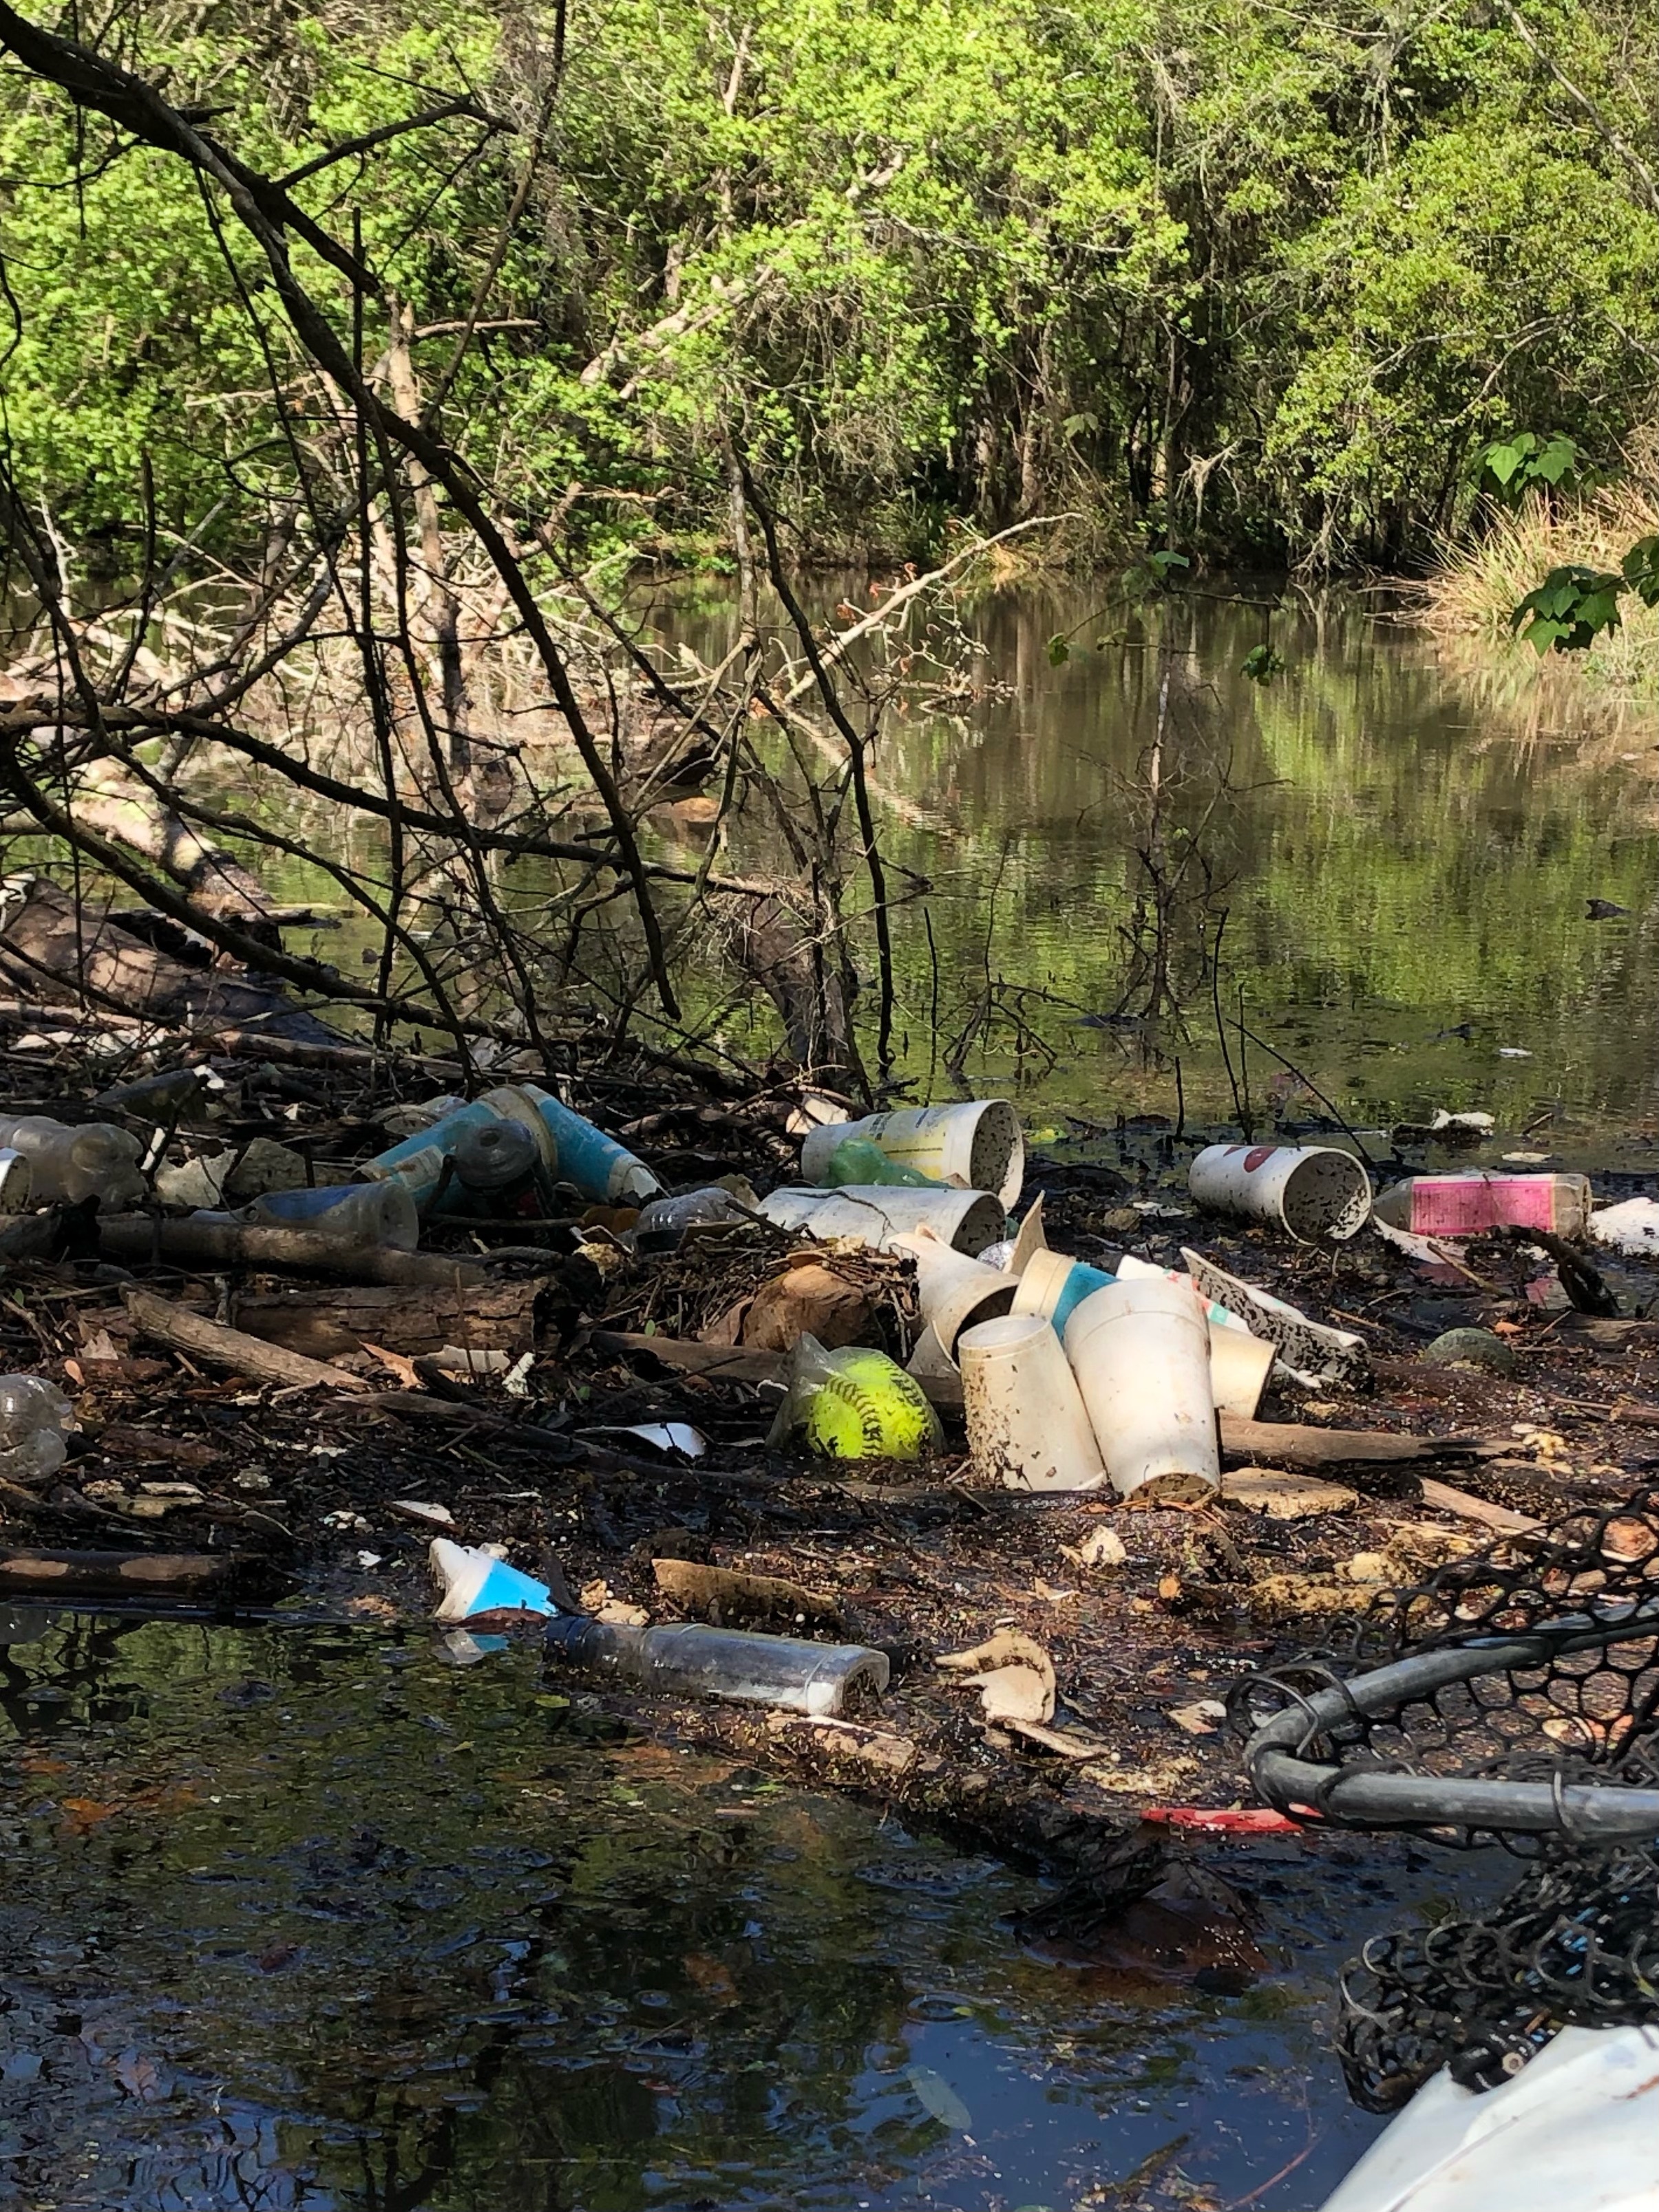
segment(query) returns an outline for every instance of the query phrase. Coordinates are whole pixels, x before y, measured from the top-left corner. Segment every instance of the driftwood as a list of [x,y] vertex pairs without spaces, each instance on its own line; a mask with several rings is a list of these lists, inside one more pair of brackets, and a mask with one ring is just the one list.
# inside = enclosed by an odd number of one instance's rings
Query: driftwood
[[34,879],[19,905],[0,924],[0,972],[24,994],[49,983],[77,994],[83,987],[94,1002],[175,1026],[216,1023],[239,1025],[256,1023],[275,1035],[328,1045],[342,1042],[332,1029],[291,1001],[274,984],[251,975],[238,976],[191,968],[122,927],[84,902],[78,911],[70,896],[45,879]]
[[1419,1437],[1383,1431],[1328,1429],[1308,1425],[1268,1423],[1223,1414],[1220,1418],[1222,1445],[1226,1455],[1273,1466],[1310,1469],[1348,1464],[1386,1465],[1443,1458],[1467,1458],[1492,1454],[1501,1448],[1475,1437]]
[[362,1392],[369,1388],[363,1377],[276,1346],[137,1287],[126,1286],[123,1294],[127,1310],[138,1334],[216,1366],[230,1369],[257,1381],[294,1389],[331,1388]]
[[118,1215],[99,1218],[97,1225],[104,1256],[126,1263],[150,1264],[159,1261],[185,1267],[283,1269],[343,1276],[353,1281],[453,1292],[489,1280],[484,1269],[435,1254],[367,1250],[291,1226],[213,1223],[187,1218],[167,1219],[143,1215]]
[[1538,1519],[1472,1496],[1467,1492],[1425,1476],[1419,1480],[1423,1504],[1461,1516],[1499,1534],[1516,1534],[1535,1530],[1547,1524]]
[[518,1354],[533,1346],[535,1303],[543,1284],[535,1279],[453,1287],[447,1285],[413,1291],[388,1286],[290,1289],[240,1297],[233,1308],[236,1325],[255,1337],[324,1361],[372,1344],[409,1356],[434,1352],[448,1346]]
[[62,1597],[164,1593],[192,1594],[226,1586],[249,1563],[235,1553],[206,1554],[93,1551],[55,1552],[0,1552],[0,1595],[9,1594]]

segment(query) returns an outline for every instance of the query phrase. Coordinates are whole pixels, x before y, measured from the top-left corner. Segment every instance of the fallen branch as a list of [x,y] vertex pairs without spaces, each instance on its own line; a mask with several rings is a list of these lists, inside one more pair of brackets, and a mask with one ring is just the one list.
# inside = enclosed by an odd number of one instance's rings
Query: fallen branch
[[0,1593],[58,1597],[163,1593],[193,1594],[226,1586],[248,1563],[242,1555],[137,1553],[106,1551],[43,1552],[0,1553]]
[[135,1286],[124,1286],[123,1297],[138,1334],[209,1363],[284,1389],[332,1388],[360,1393],[369,1389],[364,1379],[346,1370],[265,1343],[261,1340],[227,1327]]
[[1474,1437],[1416,1437],[1382,1431],[1326,1429],[1310,1425],[1268,1423],[1224,1414],[1220,1418],[1222,1444],[1226,1455],[1269,1465],[1310,1469],[1346,1464],[1394,1464],[1441,1458],[1466,1458],[1492,1455],[1503,1447]]

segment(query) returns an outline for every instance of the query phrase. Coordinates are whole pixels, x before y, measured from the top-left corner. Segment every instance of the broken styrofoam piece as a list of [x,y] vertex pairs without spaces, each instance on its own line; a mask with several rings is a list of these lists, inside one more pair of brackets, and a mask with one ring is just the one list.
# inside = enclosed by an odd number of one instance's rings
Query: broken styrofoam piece
[[1442,1108],[1436,1108],[1428,1126],[1431,1133],[1454,1132],[1465,1136],[1490,1134],[1495,1128],[1495,1117],[1488,1113],[1475,1111],[1452,1112]]
[[390,1510],[423,1524],[440,1528],[453,1528],[457,1525],[454,1516],[447,1507],[439,1503],[411,1499],[395,1499],[389,1502]]
[[546,1586],[495,1556],[493,1548],[462,1547],[443,1538],[436,1538],[429,1547],[428,1557],[432,1570],[443,1586],[444,1595],[434,1617],[445,1623],[459,1623],[482,1613],[504,1610],[521,1610],[550,1616],[558,1613]]
[[1314,1322],[1291,1305],[1214,1266],[1200,1253],[1184,1249],[1182,1255],[1196,1288],[1205,1297],[1246,1320],[1253,1334],[1265,1338],[1277,1346],[1282,1363],[1291,1372],[1332,1382],[1345,1381],[1363,1373],[1368,1362],[1364,1343],[1358,1335]]
[[1593,1240],[1629,1255],[1659,1258],[1659,1200],[1639,1195],[1592,1212],[1588,1229]]

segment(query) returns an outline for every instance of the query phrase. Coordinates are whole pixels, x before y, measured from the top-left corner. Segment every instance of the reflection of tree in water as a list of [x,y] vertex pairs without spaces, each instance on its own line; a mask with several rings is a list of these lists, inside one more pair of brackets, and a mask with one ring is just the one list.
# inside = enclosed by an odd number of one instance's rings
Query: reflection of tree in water
[[744,1880],[771,1848],[726,1829],[689,1836],[653,1824],[650,1830],[586,1837],[504,1966],[439,1968],[382,1985],[371,2008],[386,2036],[368,2043],[356,2020],[349,2048],[326,2050],[311,2093],[354,2131],[342,2168],[325,2151],[319,2166],[343,2199],[375,2212],[413,2212],[429,2203],[526,2212],[578,2205],[599,2212],[643,2203],[650,2170],[707,2174],[714,2198],[733,2169],[785,2162],[810,2168],[842,2144],[850,2158],[859,2085],[872,2045],[899,2038],[908,1992],[896,1967],[871,1964],[882,1907],[837,1861],[833,1835],[794,1860],[786,1890],[768,1881],[768,1926],[751,1919],[758,1892]]

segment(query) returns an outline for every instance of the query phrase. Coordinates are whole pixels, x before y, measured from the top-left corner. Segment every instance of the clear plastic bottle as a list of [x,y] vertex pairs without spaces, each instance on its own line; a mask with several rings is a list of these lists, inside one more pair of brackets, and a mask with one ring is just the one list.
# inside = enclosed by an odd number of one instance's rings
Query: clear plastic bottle
[[40,1206],[58,1202],[77,1203],[93,1195],[109,1211],[142,1201],[149,1193],[139,1165],[143,1150],[137,1138],[125,1130],[106,1123],[64,1124],[44,1115],[0,1118],[0,1146],[14,1149],[28,1159],[32,1177],[32,1203]]
[[46,1378],[27,1374],[0,1375],[0,1476],[24,1485],[55,1474],[68,1455],[64,1431],[72,1410],[62,1393]]
[[641,1208],[633,1236],[647,1249],[671,1248],[683,1238],[687,1231],[695,1227],[727,1226],[750,1219],[754,1208],[745,1208],[731,1192],[719,1186],[708,1186],[670,1198],[653,1200]]
[[298,1188],[264,1194],[234,1215],[220,1217],[250,1224],[293,1226],[353,1246],[413,1252],[419,1241],[419,1218],[415,1200],[404,1182],[395,1180]]
[[890,1668],[885,1654],[865,1646],[823,1644],[806,1640],[715,1629],[697,1624],[673,1624],[651,1627],[611,1626],[584,1616],[560,1616],[550,1622],[544,1636],[550,1657],[588,1673],[661,1692],[756,1703],[824,1717],[839,1716],[849,1693],[862,1687],[877,1695],[887,1687]]

